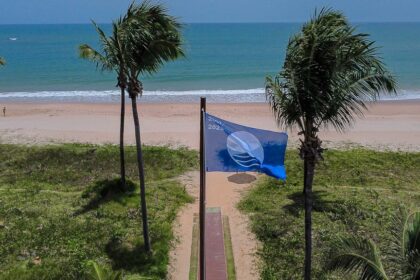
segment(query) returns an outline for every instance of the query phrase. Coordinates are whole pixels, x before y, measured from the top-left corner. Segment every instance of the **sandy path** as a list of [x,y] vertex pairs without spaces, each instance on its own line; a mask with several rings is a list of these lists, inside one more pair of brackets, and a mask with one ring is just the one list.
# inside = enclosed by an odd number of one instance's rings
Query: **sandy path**
[[[257,262],[255,254],[258,245],[254,235],[250,231],[248,227],[248,218],[240,212],[235,206],[240,200],[242,192],[248,190],[250,183],[256,178],[252,175],[248,174],[225,173],[215,172],[207,174],[207,198],[207,207],[220,207],[222,211],[222,215],[228,215],[231,230],[232,242],[237,279],[249,280],[258,279]],[[189,193],[196,198],[195,203],[186,206],[180,212],[176,223],[175,232],[178,239],[174,249],[171,253],[171,265],[169,271],[170,275],[170,279],[183,280],[188,279],[190,263],[192,233],[193,217],[194,213],[198,213],[198,209],[199,172],[191,172],[181,177],[182,182],[185,184]]]
[[172,280],[180,280],[189,279],[190,260],[192,240],[193,218],[194,213],[198,213],[199,179],[199,172],[190,172],[183,175],[180,179],[183,184],[190,195],[195,198],[195,203],[187,204],[178,214],[174,229],[176,240],[170,254],[169,276],[168,278]]

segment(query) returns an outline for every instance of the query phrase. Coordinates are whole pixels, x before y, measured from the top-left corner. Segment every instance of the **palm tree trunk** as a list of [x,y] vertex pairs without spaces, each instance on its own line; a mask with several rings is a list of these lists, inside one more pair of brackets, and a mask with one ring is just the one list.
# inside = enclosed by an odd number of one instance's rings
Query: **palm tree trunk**
[[125,113],[125,88],[121,87],[121,106],[120,127],[120,148],[119,146],[120,154],[120,164],[121,182],[121,186],[123,190],[126,190],[125,165],[124,143],[124,133]]
[[134,119],[135,133],[137,153],[138,171],[139,175],[140,187],[141,209],[143,229],[144,244],[146,252],[150,252],[151,248],[150,239],[149,240],[148,220],[146,202],[145,186],[144,167],[142,153],[142,149],[140,135],[140,129],[139,120],[136,101],[136,97],[131,98],[132,103],[133,119]]
[[305,171],[304,177],[305,179],[304,186],[304,190],[305,222],[305,257],[304,280],[311,280],[312,252],[312,216],[313,198],[312,187],[314,175],[315,165],[315,160],[311,155],[309,158],[306,155],[304,159]]
[[304,180],[303,195],[304,195],[306,190],[306,186],[307,174],[307,160],[304,160]]

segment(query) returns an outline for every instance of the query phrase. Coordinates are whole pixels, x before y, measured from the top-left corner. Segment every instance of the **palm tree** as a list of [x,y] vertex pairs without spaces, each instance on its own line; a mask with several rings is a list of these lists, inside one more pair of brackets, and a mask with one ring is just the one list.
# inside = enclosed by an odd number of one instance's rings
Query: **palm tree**
[[387,280],[391,279],[412,280],[420,280],[420,212],[415,212],[408,214],[403,212],[394,218],[394,224],[392,232],[392,239],[389,246],[391,249],[388,258],[391,267],[386,271],[382,262],[379,250],[373,241],[356,237],[344,238],[337,240],[332,248],[333,256],[329,264],[329,269],[348,274],[352,274],[361,280]]
[[165,62],[174,60],[184,55],[181,47],[182,43],[180,33],[181,26],[176,19],[168,15],[166,10],[163,6],[151,4],[146,0],[142,4],[131,6],[127,13],[133,15],[131,20],[124,30],[127,37],[125,43],[128,49],[127,56],[127,62],[128,92],[131,99],[136,141],[138,169],[140,185],[142,219],[145,251],[151,250],[148,228],[144,168],[140,132],[139,118],[137,108],[137,98],[142,96],[143,88],[140,77],[146,74],[154,74]]
[[123,30],[124,26],[130,19],[131,14],[127,13],[125,16],[112,24],[112,35],[109,37],[106,36],[104,31],[94,22],[93,23],[99,36],[101,47],[100,52],[88,45],[84,44],[79,46],[79,54],[81,58],[95,62],[98,68],[104,71],[115,71],[117,74],[117,85],[120,89],[121,93],[120,125],[120,137],[119,141],[120,147],[120,166],[121,186],[124,190],[126,186],[124,144],[125,103],[125,91],[127,87],[127,73],[125,57],[127,50],[124,41],[124,34]]
[[366,34],[356,33],[342,13],[328,9],[323,9],[308,22],[304,24],[300,32],[292,37],[289,42],[283,69],[275,78],[266,77],[266,95],[271,107],[278,125],[289,128],[297,127],[301,136],[300,155],[304,162],[305,250],[305,266],[304,273],[305,279],[311,279],[312,231],[312,208],[313,200],[312,187],[316,163],[322,159],[323,149],[318,134],[320,127],[333,126],[337,131],[342,131],[353,124],[356,116],[361,116],[366,108],[365,101],[377,99],[381,92],[395,92],[396,83],[391,75],[387,72],[382,61],[377,55],[376,50]]
[[122,272],[115,272],[111,270],[99,265],[96,262],[92,261],[88,261],[89,269],[87,276],[87,279],[92,280],[122,280],[123,278]]

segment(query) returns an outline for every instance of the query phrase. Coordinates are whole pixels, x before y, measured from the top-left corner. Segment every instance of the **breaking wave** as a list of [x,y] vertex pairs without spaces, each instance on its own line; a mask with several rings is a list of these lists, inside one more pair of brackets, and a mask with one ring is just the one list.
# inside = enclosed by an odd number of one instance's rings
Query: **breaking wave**
[[[209,98],[209,101],[226,102],[265,102],[264,88],[255,88],[253,89],[215,90],[197,90],[175,91],[164,90],[148,91],[144,91],[143,98],[145,101],[158,102],[186,102],[195,100],[198,96],[205,96]],[[65,100],[69,101],[73,100],[92,101],[119,101],[120,90],[106,90],[102,91],[98,90],[80,91],[75,91],[45,91],[23,92],[4,92],[0,93],[0,99],[17,100],[26,100],[30,101],[39,100]],[[420,99],[420,90],[400,90],[397,96],[382,96],[380,100],[399,100]]]

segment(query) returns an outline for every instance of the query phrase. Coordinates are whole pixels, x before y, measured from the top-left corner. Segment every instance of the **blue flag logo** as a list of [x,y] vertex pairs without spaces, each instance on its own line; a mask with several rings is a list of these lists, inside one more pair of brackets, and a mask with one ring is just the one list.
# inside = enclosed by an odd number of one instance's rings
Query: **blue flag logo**
[[205,141],[206,171],[221,171],[225,172],[246,171],[254,171],[261,172],[273,177],[284,180],[286,179],[286,174],[284,164],[284,160],[288,137],[286,133],[281,133],[247,127],[229,122],[218,118],[209,114],[205,113]]

